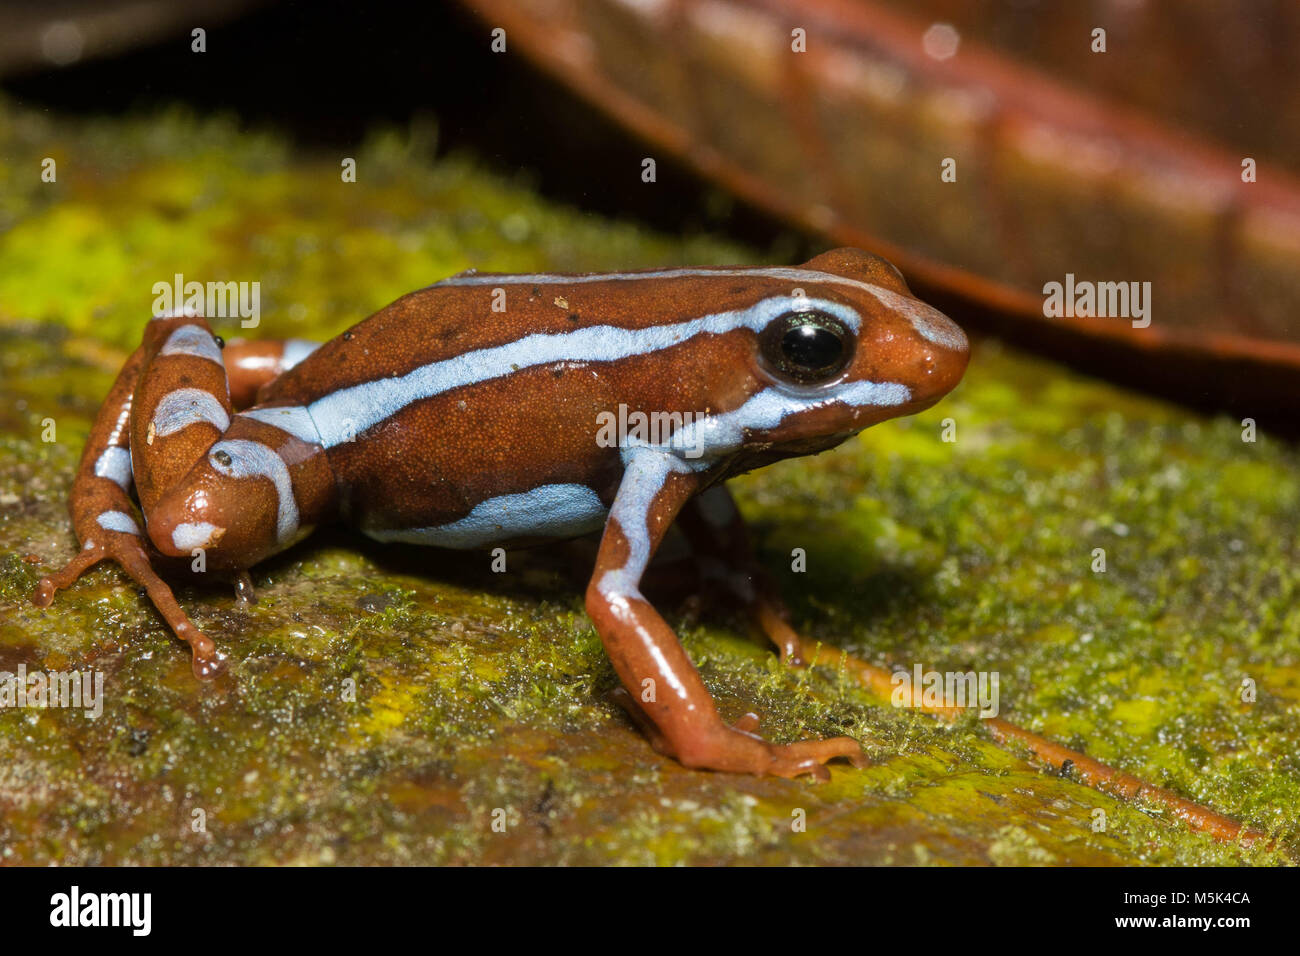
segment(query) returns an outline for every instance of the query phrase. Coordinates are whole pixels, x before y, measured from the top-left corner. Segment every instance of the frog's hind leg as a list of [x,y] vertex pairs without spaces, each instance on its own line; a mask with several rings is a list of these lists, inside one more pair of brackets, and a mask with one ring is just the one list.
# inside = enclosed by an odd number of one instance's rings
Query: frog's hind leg
[[248,408],[257,401],[259,390],[284,372],[294,367],[318,347],[319,343],[303,339],[261,340],[233,339],[223,345],[222,354],[228,377],[231,403],[236,410]]
[[800,667],[807,659],[804,642],[788,621],[789,615],[774,586],[755,558],[746,525],[727,487],[720,483],[690,500],[684,507],[678,521],[696,555],[696,562],[702,578],[719,586],[723,596],[742,609],[756,628],[775,646],[783,663]]
[[31,600],[38,606],[48,607],[58,589],[67,588],[96,563],[109,558],[117,563],[142,587],[174,633],[192,647],[194,674],[210,678],[218,664],[214,643],[192,623],[154,567],[160,555],[142,532],[129,494],[134,487],[146,517],[164,492],[178,481],[229,425],[231,407],[219,345],[204,320],[196,318],[155,318],[146,329],[142,346],[125,363],[92,427],[71,492],[69,506],[81,550],[62,570],[41,580]]
[[128,428],[132,396],[144,359],[143,347],[131,355],[117,377],[94,423],[83,452],[69,501],[69,508],[83,549],[59,571],[40,580],[32,599],[37,606],[46,607],[51,603],[56,591],[68,587],[97,562],[111,556],[124,535],[136,536],[135,547],[139,547],[139,537],[129,493],[133,483]]

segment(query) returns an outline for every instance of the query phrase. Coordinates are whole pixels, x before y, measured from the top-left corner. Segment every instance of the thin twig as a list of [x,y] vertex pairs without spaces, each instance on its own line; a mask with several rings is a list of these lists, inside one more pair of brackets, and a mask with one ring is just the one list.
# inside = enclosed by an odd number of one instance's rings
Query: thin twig
[[[992,717],[981,720],[997,742],[1004,745],[1014,742],[1026,747],[1038,760],[1059,770],[1068,764],[1083,784],[1124,801],[1144,800],[1168,810],[1194,830],[1208,834],[1218,840],[1249,846],[1267,838],[1265,834],[1171,792],[1022,728],[1000,717]],[[844,668],[863,686],[879,697],[890,699],[900,691],[890,671],[842,651]],[[909,705],[925,712],[953,721],[964,714],[965,707],[925,705],[918,691],[908,686]],[[810,659],[815,655],[804,653],[803,658]]]

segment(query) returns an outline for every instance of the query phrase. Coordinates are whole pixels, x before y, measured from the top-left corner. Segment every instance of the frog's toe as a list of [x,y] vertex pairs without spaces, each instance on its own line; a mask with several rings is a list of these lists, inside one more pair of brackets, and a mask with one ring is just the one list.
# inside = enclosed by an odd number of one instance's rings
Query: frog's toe
[[758,715],[752,712],[745,714],[741,717],[732,725],[734,729],[743,733],[757,734],[760,726],[760,719]]
[[67,588],[95,564],[103,560],[111,560],[118,564],[134,582],[145,589],[151,602],[177,637],[189,645],[193,654],[193,670],[197,678],[210,679],[219,671],[220,661],[214,642],[190,621],[169,587],[155,571],[138,535],[127,531],[103,529],[96,540],[87,539],[80,552],[59,571],[41,580],[31,598],[33,604],[40,607],[49,607],[57,591]]
[[50,606],[57,591],[66,589],[95,564],[111,556],[109,550],[102,544],[87,541],[81,550],[58,571],[41,579],[31,597],[32,604],[42,608]]
[[784,745],[772,745],[773,767],[770,772],[780,776],[791,777],[807,774],[822,782],[830,780],[830,772],[823,764],[836,759],[846,759],[854,767],[860,769],[867,767],[870,763],[863,752],[860,743],[852,738],[842,736],[817,740],[806,740]]

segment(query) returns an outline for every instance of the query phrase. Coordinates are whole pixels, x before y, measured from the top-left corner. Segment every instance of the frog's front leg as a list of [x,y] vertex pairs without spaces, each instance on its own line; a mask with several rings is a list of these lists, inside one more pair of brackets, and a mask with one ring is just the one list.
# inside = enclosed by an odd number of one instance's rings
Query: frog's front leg
[[639,585],[646,566],[674,518],[700,487],[700,477],[676,456],[654,449],[640,449],[630,452],[626,470],[607,522],[586,600],[587,609],[632,703],[653,727],[650,737],[654,746],[690,767],[791,777],[807,773],[824,780],[830,777],[823,764],[840,756],[859,764],[863,761],[860,744],[848,737],[803,741],[784,745],[772,744],[753,734],[757,722],[748,715],[734,726],[724,724],[705,685],[671,629],[641,594]]
[[[92,428],[70,496],[70,510],[82,549],[62,570],[40,581],[32,601],[48,607],[58,589],[66,588],[99,560],[113,559],[144,589],[173,632],[192,647],[194,674],[209,678],[218,666],[215,645],[190,620],[155,567],[161,558],[190,559],[195,548],[205,549],[213,567],[238,572],[285,545],[299,531],[302,497],[314,514],[324,484],[332,481],[300,418],[285,426],[273,409],[258,413],[261,419],[234,417],[220,343],[200,317],[158,318],[147,325],[143,343],[120,372]],[[242,380],[247,391],[278,372],[283,362],[245,371]],[[147,531],[141,529],[129,494],[136,490]],[[296,462],[292,478],[285,460]]]
[[[219,347],[207,327],[186,319],[162,319],[149,323],[142,346],[133,353],[119,373],[91,429],[69,499],[69,508],[82,550],[59,571],[40,580],[32,599],[37,606],[49,606],[57,590],[67,588],[98,561],[114,560],[147,594],[174,633],[192,647],[194,673],[205,678],[214,673],[217,662],[214,643],[189,620],[169,587],[153,568],[158,554],[141,531],[130,496],[133,487],[140,491],[137,471],[132,462],[131,436],[138,391],[143,390],[151,368],[181,365],[186,373],[194,370],[200,387],[204,386],[202,416],[210,428],[229,423],[230,405],[223,388],[215,388],[218,377],[202,365],[221,361]],[[210,360],[206,363],[196,353],[206,353]],[[172,352],[159,356],[171,343]]]

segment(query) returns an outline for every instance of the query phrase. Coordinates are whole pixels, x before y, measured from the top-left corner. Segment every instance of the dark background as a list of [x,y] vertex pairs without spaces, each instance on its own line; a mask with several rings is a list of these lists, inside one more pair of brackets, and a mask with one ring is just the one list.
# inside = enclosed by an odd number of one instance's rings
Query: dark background
[[413,118],[436,118],[439,154],[467,149],[492,170],[525,177],[539,193],[603,215],[637,219],[664,232],[679,234],[707,229],[774,250],[774,259],[801,261],[825,246],[701,182],[667,156],[656,154],[658,190],[636,189],[646,147],[514,53],[496,54],[490,51],[490,28],[453,2],[410,4],[387,0],[299,2],[289,1],[257,6],[224,24],[207,24],[199,14],[192,25],[207,29],[207,54],[191,54],[189,28],[124,52],[59,68],[34,69],[5,78],[0,88],[27,104],[78,116],[152,110],[183,102],[200,112],[231,111],[249,126],[273,129],[301,146],[336,150],[359,143],[379,124],[407,125]]
[[[674,236],[706,231],[749,243],[769,262],[802,262],[831,244],[787,224],[699,179],[668,154],[656,150],[657,189],[639,189],[641,161],[651,150],[513,51],[491,53],[490,27],[453,0],[425,2],[318,0],[185,0],[183,17],[166,5],[168,29],[65,67],[33,62],[6,69],[3,40],[6,29],[15,40],[22,25],[38,31],[57,17],[128,6],[111,0],[53,0],[25,7],[0,0],[0,91],[33,107],[86,117],[158,110],[183,102],[198,113],[234,113],[246,128],[267,128],[305,149],[349,153],[379,126],[436,121],[436,155],[469,151],[479,165],[516,179],[543,196],[594,214],[633,220]],[[959,297],[949,289],[914,283],[915,292],[973,333],[998,336],[1087,373],[1206,411],[1251,415],[1266,429],[1285,436],[1300,436],[1300,395],[1290,370],[1191,352],[1119,350],[1106,340],[1074,333],[1048,323],[1024,323]],[[207,53],[192,54],[190,31],[196,25],[207,29]],[[1206,65],[1188,61],[1189,78]]]

